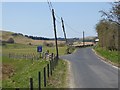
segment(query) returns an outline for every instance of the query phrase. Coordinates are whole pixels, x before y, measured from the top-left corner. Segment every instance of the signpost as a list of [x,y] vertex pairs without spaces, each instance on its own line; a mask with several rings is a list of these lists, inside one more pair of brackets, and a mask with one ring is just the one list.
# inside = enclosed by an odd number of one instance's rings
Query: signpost
[[38,46],[37,48],[37,52],[41,53],[40,54],[40,58],[41,58],[42,46]]
[[42,52],[42,46],[38,46],[37,48],[37,52]]

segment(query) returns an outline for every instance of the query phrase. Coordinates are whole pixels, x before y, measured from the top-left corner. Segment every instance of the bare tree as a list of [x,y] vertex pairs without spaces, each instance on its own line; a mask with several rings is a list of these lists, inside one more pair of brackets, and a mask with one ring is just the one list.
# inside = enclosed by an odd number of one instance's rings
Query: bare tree
[[120,27],[120,1],[112,3],[112,9],[108,12],[106,12],[102,10],[100,11],[102,14],[102,18],[103,16],[105,20],[106,19],[119,25]]

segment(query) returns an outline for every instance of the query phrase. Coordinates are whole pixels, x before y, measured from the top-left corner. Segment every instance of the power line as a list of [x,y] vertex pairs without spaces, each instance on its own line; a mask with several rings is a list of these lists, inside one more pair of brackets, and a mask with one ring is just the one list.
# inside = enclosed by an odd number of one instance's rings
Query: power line
[[57,22],[61,24],[61,22],[60,21],[56,19]]
[[[50,12],[52,13],[53,6],[51,2],[49,1],[51,0],[47,0],[47,1],[49,8]],[[55,19],[58,23],[62,23],[59,21],[60,19],[60,18],[54,11],[54,15],[55,15],[59,20],[56,19]]]
[[47,0],[47,1],[49,8],[50,12],[52,12],[52,8],[54,7],[51,7],[49,0]]
[[81,32],[78,32],[78,31],[74,29],[69,25],[65,22],[65,24],[69,29],[75,33],[81,35],[79,33]]
[[55,13],[55,16],[60,20],[62,19]]
[[[50,0],[47,0],[48,5],[50,10],[50,12],[52,12],[53,6]],[[62,19],[54,12],[55,16],[60,20]],[[59,22],[60,22],[60,21],[59,20]]]
[[50,0],[49,0],[51,8],[53,9],[53,6]]
[[[73,32],[79,35],[80,35],[80,32],[79,32],[74,29],[69,25],[65,22],[65,25]],[[50,0],[47,0],[48,5],[51,13],[52,13],[53,6]],[[54,12],[55,16],[57,17],[56,20],[58,23],[61,23],[61,18],[56,14],[58,13]]]

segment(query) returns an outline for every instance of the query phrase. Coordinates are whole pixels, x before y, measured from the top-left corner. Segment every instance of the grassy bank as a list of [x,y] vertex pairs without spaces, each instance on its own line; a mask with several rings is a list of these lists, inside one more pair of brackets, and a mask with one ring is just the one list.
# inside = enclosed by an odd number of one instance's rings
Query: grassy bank
[[55,69],[53,73],[53,76],[49,78],[48,82],[48,86],[46,87],[51,88],[68,88],[67,85],[68,87],[67,82],[68,84],[67,79],[68,76],[67,75],[68,71],[67,70],[68,66],[67,68],[68,64],[66,61],[62,60],[60,60],[57,67]]
[[[29,88],[29,78],[32,77],[33,79],[34,84],[34,88],[38,88],[38,71],[41,71],[42,84],[41,84],[43,88],[43,68],[50,62],[43,59],[37,60],[32,60],[16,59],[11,59],[5,56],[2,56],[2,61],[3,73],[2,71],[3,76],[2,87],[5,88]],[[65,62],[66,61],[60,60],[58,65],[53,72],[53,76],[49,78],[47,78],[48,82],[47,84],[47,88],[52,87],[50,88],[59,87],[65,87],[66,83],[65,84],[67,69],[67,63]],[[37,53],[37,49],[36,51],[37,46],[26,45],[20,44],[8,44],[4,46],[3,45],[2,51],[3,55],[5,55],[9,53],[24,54],[28,54]],[[43,46],[43,51],[49,50],[51,54],[52,53],[55,53],[55,47],[47,47]],[[59,47],[59,55],[61,55],[65,54],[66,50],[66,47]]]
[[[38,71],[42,72],[41,73],[41,84],[42,88],[44,88],[43,83],[43,67],[44,67],[50,62],[46,61],[35,61],[32,63],[31,61],[27,60],[13,60],[9,59],[8,61],[8,58],[3,58],[7,60],[3,62],[7,62],[2,65],[4,65],[3,67],[7,70],[3,70],[4,76],[3,74],[3,78],[2,87],[5,88],[29,88],[29,78],[32,77],[33,79],[34,84],[34,88],[38,88]],[[57,65],[53,72],[53,75],[48,78],[47,76],[47,87],[45,88],[63,88],[67,87],[66,81],[67,73],[67,62],[63,60],[59,60],[58,65],[58,67]]]
[[[2,87],[7,88],[7,87],[12,88],[18,87],[21,88],[28,88],[29,86],[29,79],[30,77],[34,78],[34,87],[37,87],[38,77],[37,78],[38,72],[39,71],[41,71],[43,75],[43,69],[46,65],[48,62],[46,61],[41,60],[41,61],[39,60],[38,62],[37,60],[32,62],[30,61],[32,60],[13,60],[6,57],[3,57],[3,78]],[[43,87],[43,83],[42,81],[42,85]]]
[[119,57],[120,57],[120,55],[118,53],[118,51],[113,51],[107,50],[97,46],[97,47],[94,48],[95,51],[100,55],[106,59],[109,60],[114,63],[118,65],[120,61],[118,58]]

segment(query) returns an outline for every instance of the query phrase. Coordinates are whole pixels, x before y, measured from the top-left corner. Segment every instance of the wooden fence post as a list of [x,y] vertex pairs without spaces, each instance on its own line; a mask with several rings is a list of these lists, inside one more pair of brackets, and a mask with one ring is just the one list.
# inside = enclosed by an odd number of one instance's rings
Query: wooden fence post
[[49,64],[47,64],[47,74],[49,78]]
[[50,60],[52,61],[52,70],[54,70],[54,59]]
[[10,58],[11,58],[10,55],[11,56],[9,52],[9,57]]
[[58,58],[55,58],[56,67],[58,64]]
[[33,80],[34,79],[30,78],[30,90],[33,90]]
[[40,60],[41,56],[41,52],[38,54],[40,55],[39,58]]
[[54,67],[56,67],[56,58],[54,58]]
[[44,59],[44,51],[42,54],[42,58]]
[[19,88],[16,88],[16,90],[19,90]]
[[52,61],[50,59],[50,73],[52,77]]
[[38,90],[41,90],[41,72],[38,72]]
[[44,87],[46,87],[46,68],[44,66]]

